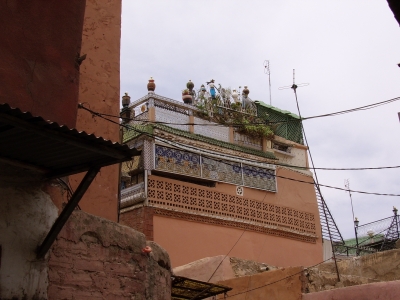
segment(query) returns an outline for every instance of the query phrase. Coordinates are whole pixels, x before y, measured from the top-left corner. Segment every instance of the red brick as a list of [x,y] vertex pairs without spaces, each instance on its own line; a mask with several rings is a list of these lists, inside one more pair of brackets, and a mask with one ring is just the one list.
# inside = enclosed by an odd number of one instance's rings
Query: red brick
[[134,293],[145,293],[145,289],[146,289],[144,280],[134,280],[127,278],[120,278],[121,286],[121,290],[124,295],[128,295]]
[[73,299],[73,295],[74,291],[72,288],[61,287],[54,285],[50,285],[48,289],[48,299],[52,299],[50,300],[56,299],[58,300]]
[[75,243],[75,242],[62,238],[58,238],[56,243],[55,244],[58,248],[67,249],[65,250],[74,249],[78,249],[83,250],[87,249],[87,246],[82,242]]
[[[109,293],[107,294],[106,294],[104,299],[109,300],[128,300],[135,299],[139,299],[141,298],[133,298],[130,294],[129,296],[125,296],[120,294]],[[142,299],[144,299],[144,295],[143,297]]]
[[146,274],[147,276],[146,272],[142,271],[138,271],[140,272],[136,272],[134,275],[135,280],[145,281],[146,279]]
[[82,270],[95,272],[99,272],[103,271],[103,262],[94,260],[90,260],[78,258],[74,260],[74,269],[78,270]]
[[50,267],[54,267],[58,269],[72,269],[73,265],[71,260],[71,262],[59,261],[58,259],[56,260],[51,258],[49,261],[49,265]]
[[79,300],[96,299],[104,299],[102,293],[94,291],[75,291],[73,295],[73,299],[75,300]]
[[99,260],[106,261],[109,257],[109,250],[107,247],[103,247],[101,244],[97,244],[93,243],[88,247],[88,258],[91,258]]
[[125,264],[115,263],[105,263],[104,268],[105,266],[105,272],[106,272],[108,276],[116,275],[128,277],[134,277],[135,269],[136,269],[134,265]]
[[97,287],[101,290],[119,290],[120,288],[120,282],[117,278],[113,278],[108,276],[103,272],[101,273],[96,273],[91,275],[91,276],[96,287]]
[[48,271],[48,276],[49,282],[53,283],[57,283],[56,284],[61,282],[61,279],[56,269],[50,267]]
[[76,271],[69,273],[65,274],[64,281],[64,285],[70,285],[84,287],[90,287],[92,284],[92,280],[89,274],[86,273],[82,271]]

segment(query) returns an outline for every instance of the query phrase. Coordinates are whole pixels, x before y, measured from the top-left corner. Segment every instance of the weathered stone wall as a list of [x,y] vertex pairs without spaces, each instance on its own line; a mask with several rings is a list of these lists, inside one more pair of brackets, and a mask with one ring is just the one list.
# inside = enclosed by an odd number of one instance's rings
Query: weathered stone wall
[[[47,265],[45,261],[36,259],[36,249],[48,232],[51,226],[58,214],[57,209],[51,200],[49,195],[44,192],[40,188],[42,184],[37,182],[29,182],[29,179],[22,176],[23,172],[17,177],[23,180],[19,182],[16,178],[13,183],[12,176],[9,177],[10,181],[0,175],[0,245],[1,249],[0,254],[0,299],[47,299],[47,286],[48,282],[47,273]],[[0,173],[6,170],[6,166],[0,164]]]
[[[85,213],[81,211],[75,211],[59,235],[50,252],[49,259],[49,284],[48,295],[49,299],[145,299],[154,300],[171,299],[171,273],[169,257],[166,251],[153,242],[147,242],[144,235],[130,228]],[[141,251],[148,244],[152,249],[151,254],[146,254]]]
[[315,292],[343,287],[370,283],[374,282],[400,280],[400,249],[395,249],[395,250],[380,252],[372,254],[338,262],[338,268],[341,280],[338,283],[335,266],[333,262],[320,265],[317,267],[308,270],[308,279],[307,290],[310,292]]

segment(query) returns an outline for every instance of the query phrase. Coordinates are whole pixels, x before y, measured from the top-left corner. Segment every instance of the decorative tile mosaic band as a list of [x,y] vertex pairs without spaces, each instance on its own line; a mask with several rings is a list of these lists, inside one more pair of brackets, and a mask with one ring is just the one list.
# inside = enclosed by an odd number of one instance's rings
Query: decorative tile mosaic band
[[271,229],[278,229],[296,234],[304,234],[316,236],[316,226],[314,214],[255,200],[214,191],[210,188],[204,187],[198,188],[188,184],[154,179],[149,179],[148,184],[148,195],[149,205],[156,207],[174,211],[205,216],[214,218],[223,219],[248,224],[245,226],[258,226],[267,227]]
[[155,169],[172,173],[182,174],[193,177],[198,177],[215,181],[223,182],[276,192],[276,187],[275,170],[252,166],[241,163],[225,160],[218,160],[208,157],[204,157],[199,154],[157,145],[155,147]]

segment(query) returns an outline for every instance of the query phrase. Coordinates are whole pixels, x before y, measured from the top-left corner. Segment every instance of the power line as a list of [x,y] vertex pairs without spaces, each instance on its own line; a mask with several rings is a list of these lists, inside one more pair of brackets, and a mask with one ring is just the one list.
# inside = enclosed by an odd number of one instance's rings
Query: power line
[[[302,118],[300,115],[300,119],[273,121],[269,121],[269,124],[282,124],[290,122],[296,122],[308,120],[317,118],[335,116],[362,110],[366,110],[374,108],[394,102],[400,100],[400,97],[396,97],[391,99],[371,104],[359,107],[341,111],[337,112],[319,115],[308,117]],[[154,124],[177,125],[188,126],[192,125],[199,126],[224,126],[228,125],[235,126],[247,125],[243,123],[221,124],[209,124],[185,123],[162,122],[158,121],[138,120],[131,118],[124,118],[119,115],[114,115],[101,113],[97,113],[98,116],[103,116],[115,118],[122,118],[128,121],[133,121]],[[266,125],[266,122],[255,122],[254,125]]]
[[[347,171],[370,170],[393,169],[400,168],[400,165],[392,166],[370,167],[362,167],[340,168],[316,167],[304,167],[293,165],[286,164],[282,163],[277,163],[269,162],[269,164],[280,166],[306,170],[322,170],[343,171]],[[102,114],[85,107],[81,104],[79,108],[86,110],[95,115],[104,119],[127,129],[135,131],[139,133],[144,133],[152,137],[156,137],[155,136],[128,125],[122,124],[103,117],[108,115],[106,114]],[[196,125],[196,124],[190,123],[185,124],[181,123],[171,123],[155,122],[151,123],[158,124],[164,124],[187,125]],[[259,161],[251,160],[247,161],[252,162],[259,163]],[[206,124],[198,124],[199,125],[208,125]],[[227,126],[222,124],[221,124],[221,126]]]
[[383,105],[388,104],[392,102],[400,100],[400,97],[396,97],[391,99],[380,102],[375,103],[368,105],[363,106],[351,109],[341,111],[333,113],[326,114],[309,117],[301,118],[301,120],[307,120],[317,118],[332,116],[335,116],[348,113],[357,111],[362,110],[366,110],[370,109]]
[[[157,136],[128,126],[124,124],[121,124],[117,122],[104,117],[93,111],[81,105],[80,104],[80,108],[88,111],[95,115],[100,117],[108,121],[121,126],[128,129],[133,130],[141,134],[143,134],[155,139],[163,142],[175,147],[179,148],[184,151],[188,151],[185,148],[179,147],[179,143],[176,142],[172,143],[166,140],[162,139]],[[379,193],[359,191],[354,190],[350,190],[351,192],[358,193],[374,195],[383,196],[400,196],[399,194],[393,194]],[[310,184],[315,184],[315,182],[309,182],[277,175],[271,175],[273,176],[284,179]],[[321,186],[334,189],[348,191],[347,189],[340,188],[327,185],[319,184]],[[189,145],[185,145],[185,147],[196,149],[196,148]],[[260,161],[254,161],[248,160],[248,162],[253,162],[260,163]],[[203,151],[212,154],[208,151],[203,149]],[[222,163],[228,163],[225,161],[220,160]],[[282,165],[284,164],[278,166],[284,166],[288,167],[288,165]],[[230,157],[225,155],[221,155],[230,158]],[[297,167],[293,166],[295,168]]]

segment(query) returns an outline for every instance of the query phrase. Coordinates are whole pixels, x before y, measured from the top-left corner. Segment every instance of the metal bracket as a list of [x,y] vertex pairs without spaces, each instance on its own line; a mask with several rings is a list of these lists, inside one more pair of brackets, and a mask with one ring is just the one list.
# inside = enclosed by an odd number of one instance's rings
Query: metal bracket
[[37,258],[39,259],[44,257],[50,248],[65,224],[83,196],[99,171],[100,167],[95,166],[95,167],[90,168],[69,201],[55,222],[44,240],[37,250]]

